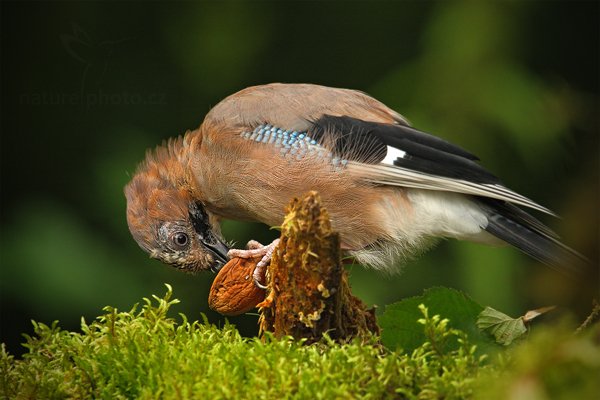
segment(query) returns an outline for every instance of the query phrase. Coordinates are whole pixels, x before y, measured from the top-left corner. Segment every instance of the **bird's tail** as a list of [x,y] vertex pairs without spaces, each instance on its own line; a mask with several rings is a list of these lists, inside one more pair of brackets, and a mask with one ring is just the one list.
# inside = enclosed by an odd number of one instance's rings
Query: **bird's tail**
[[484,199],[482,203],[487,214],[488,224],[484,229],[489,233],[515,247],[535,259],[568,275],[576,277],[581,275],[587,263],[586,258],[579,253],[560,242],[558,235],[534,217],[517,207],[509,203],[491,199]]

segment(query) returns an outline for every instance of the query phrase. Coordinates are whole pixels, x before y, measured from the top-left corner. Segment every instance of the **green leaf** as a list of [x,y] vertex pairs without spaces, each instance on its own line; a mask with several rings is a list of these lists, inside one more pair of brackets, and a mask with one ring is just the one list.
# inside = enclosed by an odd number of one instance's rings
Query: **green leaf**
[[[443,287],[435,287],[424,291],[424,295],[408,298],[385,307],[385,311],[379,319],[379,323],[382,329],[382,343],[389,348],[401,348],[408,352],[412,351],[427,341],[422,326],[417,321],[423,317],[418,307],[421,303],[427,307],[430,315],[439,315],[443,318],[449,319],[449,326],[461,330],[467,334],[471,343],[477,345],[479,352],[490,352],[496,348],[494,341],[477,329],[476,322],[478,315],[483,311],[483,307],[474,301],[467,295],[457,290]],[[457,343],[449,343],[450,348],[457,348]]]
[[477,325],[479,329],[489,331],[494,337],[497,343],[507,346],[527,332],[526,324],[530,322],[537,317],[555,309],[555,306],[549,306],[529,311],[519,318],[513,318],[490,307],[486,307],[480,314],[477,319]]
[[511,344],[516,339],[528,331],[522,318],[513,318],[490,307],[486,307],[480,314],[477,320],[477,325],[480,329],[489,331],[494,337],[497,343],[507,346]]

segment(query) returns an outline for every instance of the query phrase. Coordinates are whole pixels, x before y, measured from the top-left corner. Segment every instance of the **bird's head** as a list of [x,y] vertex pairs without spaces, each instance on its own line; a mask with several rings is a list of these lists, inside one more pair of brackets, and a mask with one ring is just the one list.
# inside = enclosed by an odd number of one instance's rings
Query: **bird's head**
[[177,143],[173,142],[148,154],[146,159],[124,190],[127,201],[127,219],[129,228],[138,245],[153,257],[186,272],[195,272],[205,270],[218,271],[227,261],[228,248],[221,238],[218,218],[207,211],[201,202],[193,196],[185,173],[185,169],[174,155]]

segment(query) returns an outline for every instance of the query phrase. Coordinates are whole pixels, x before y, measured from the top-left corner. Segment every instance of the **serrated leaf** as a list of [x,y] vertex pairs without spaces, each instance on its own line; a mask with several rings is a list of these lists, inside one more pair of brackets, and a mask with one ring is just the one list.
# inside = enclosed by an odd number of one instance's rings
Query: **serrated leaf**
[[490,307],[486,307],[479,315],[477,319],[477,326],[482,330],[489,331],[494,337],[497,343],[507,346],[511,344],[516,339],[528,331],[522,318],[513,318],[505,314]]
[[443,287],[435,287],[424,291],[423,295],[408,298],[396,303],[386,306],[383,315],[378,319],[382,332],[381,338],[384,345],[389,348],[401,348],[409,352],[421,345],[426,341],[422,325],[416,322],[423,317],[418,307],[422,303],[429,309],[429,315],[439,315],[450,320],[449,326],[461,330],[467,334],[471,343],[476,344],[479,352],[491,352],[496,345],[492,339],[477,329],[476,322],[478,316],[484,308],[474,301],[467,295],[457,290]]

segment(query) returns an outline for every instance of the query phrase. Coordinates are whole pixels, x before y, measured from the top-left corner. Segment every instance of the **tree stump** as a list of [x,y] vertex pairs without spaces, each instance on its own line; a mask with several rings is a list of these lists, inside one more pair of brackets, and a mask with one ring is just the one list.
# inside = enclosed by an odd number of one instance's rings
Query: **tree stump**
[[315,192],[309,192],[301,199],[293,199],[286,209],[286,215],[281,228],[280,242],[273,255],[267,274],[267,295],[265,300],[258,305],[261,316],[259,322],[261,333],[272,332],[277,337],[290,335],[297,339],[306,339],[308,343],[318,341],[326,333],[335,341],[346,341],[356,337],[367,337],[372,333],[379,334],[379,328],[376,323],[375,310],[367,308],[361,300],[351,294],[347,273],[341,264],[340,235],[332,230],[328,212],[322,207],[319,195]]

